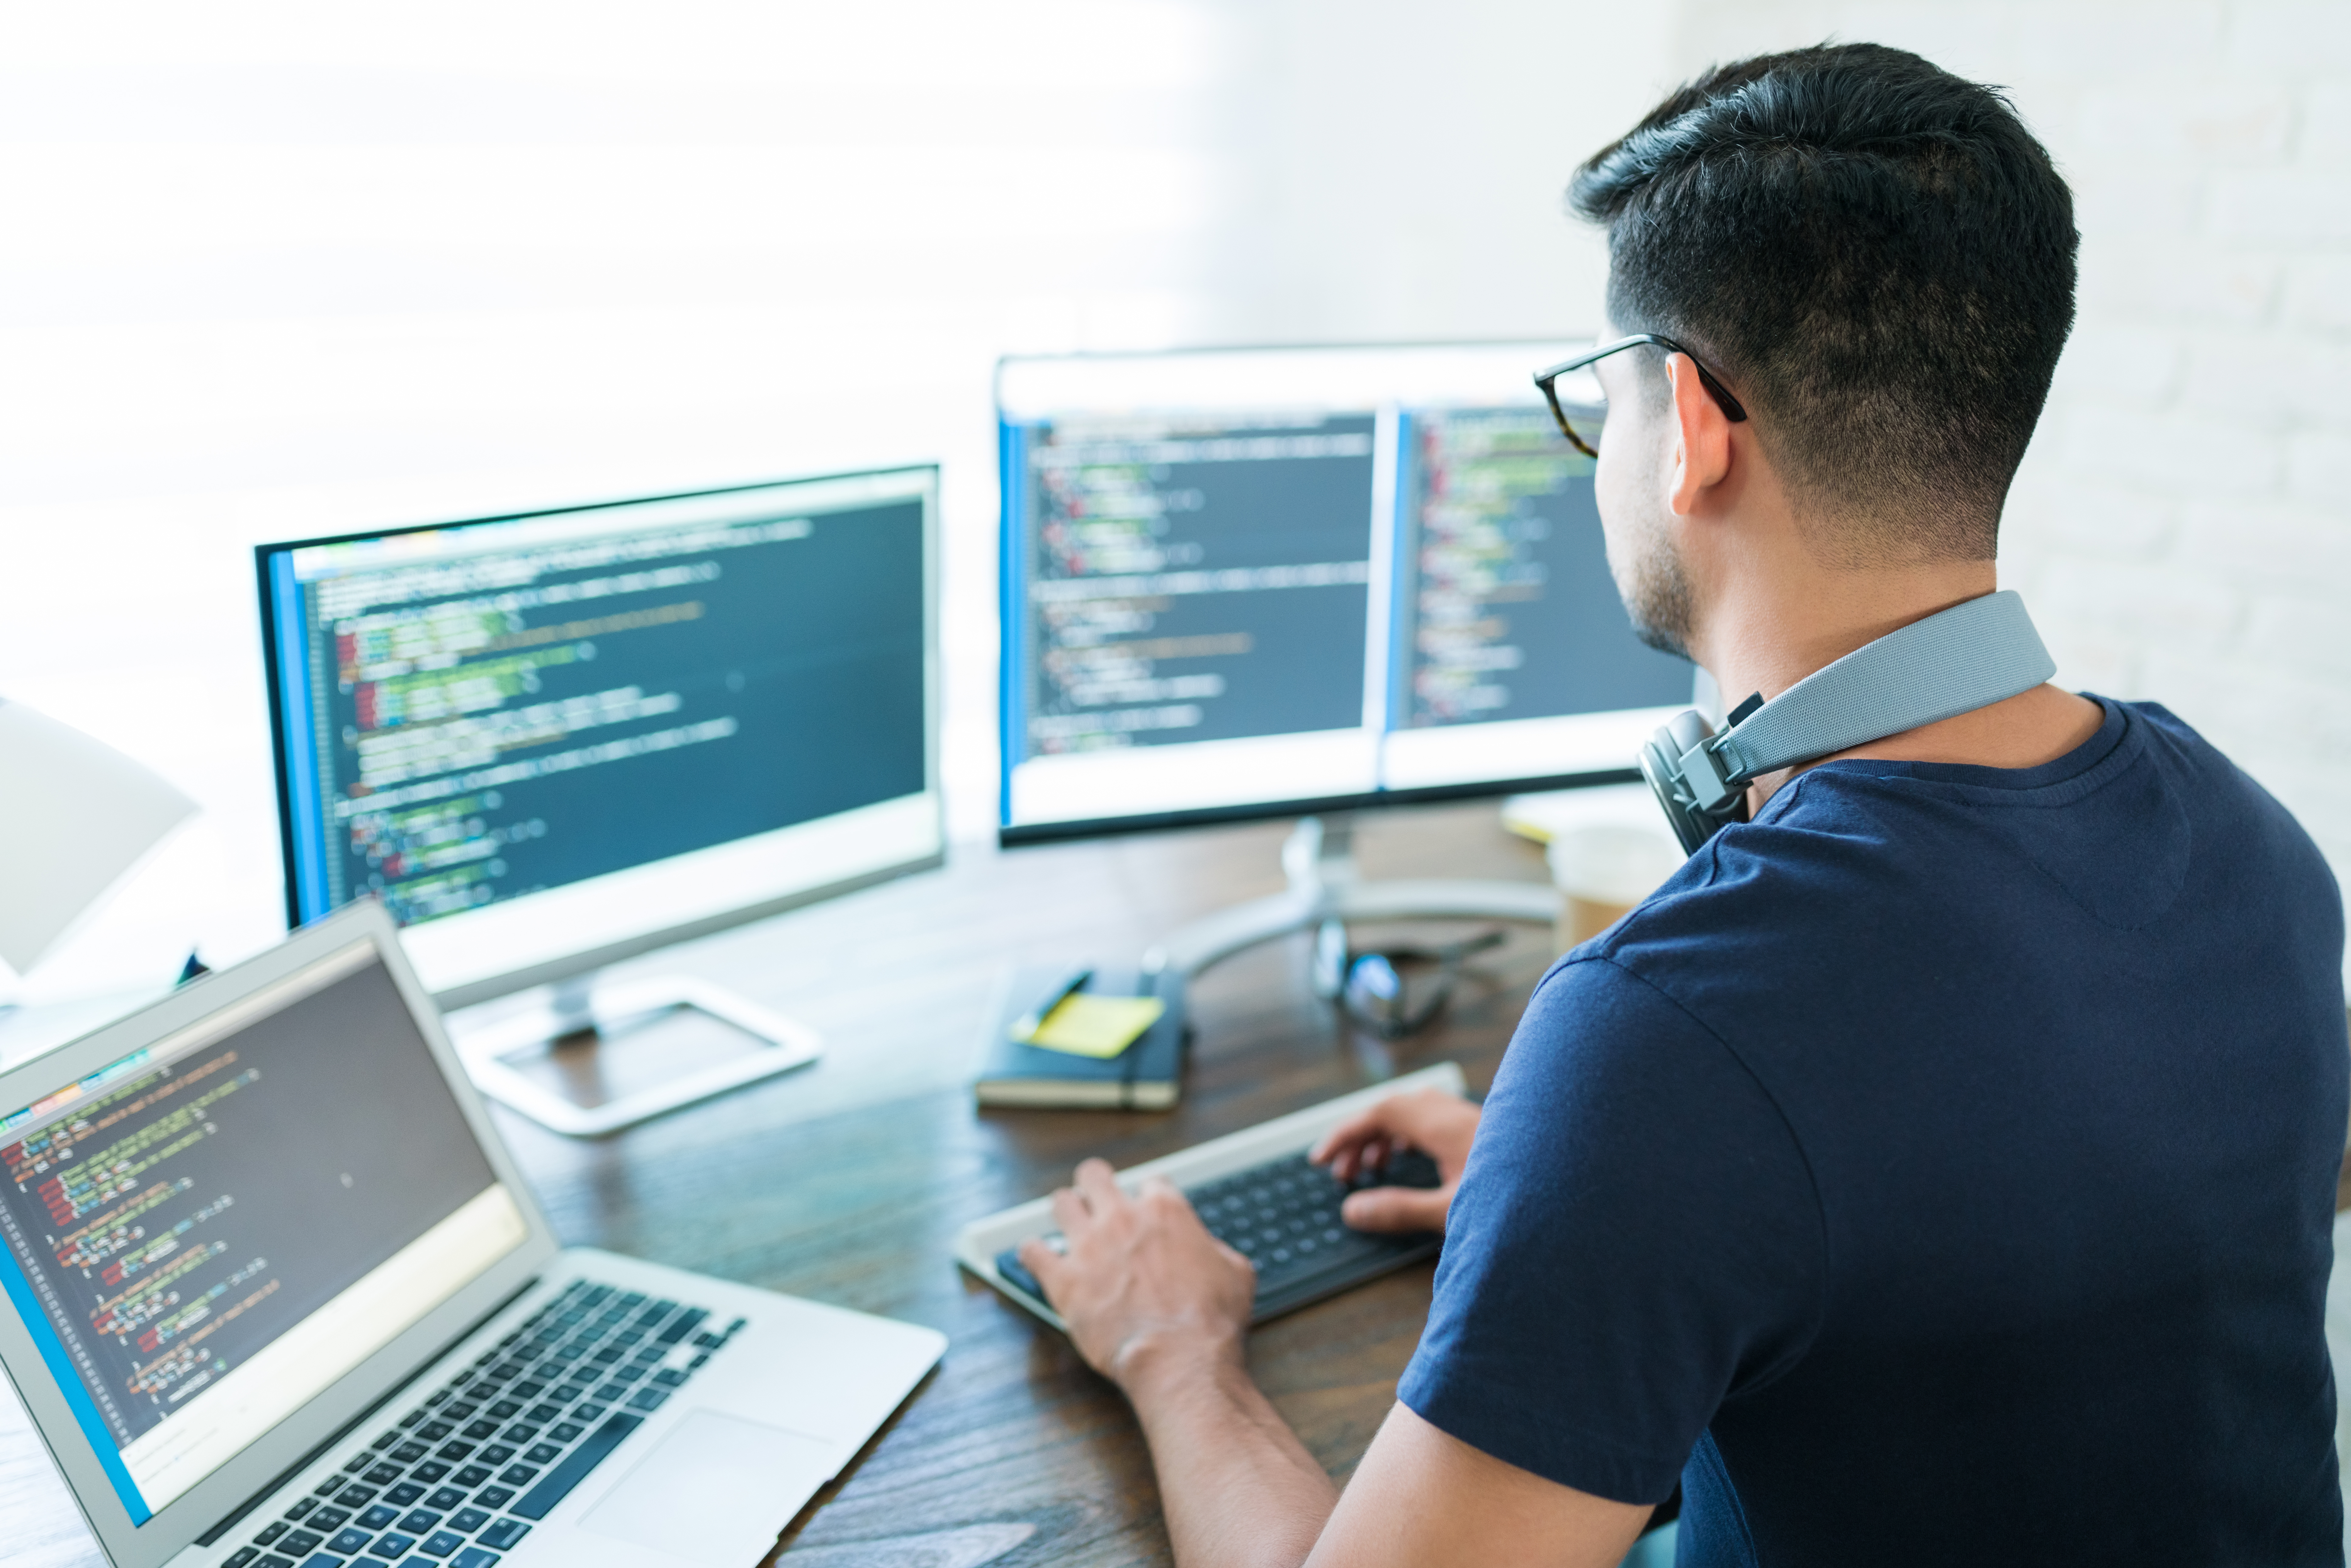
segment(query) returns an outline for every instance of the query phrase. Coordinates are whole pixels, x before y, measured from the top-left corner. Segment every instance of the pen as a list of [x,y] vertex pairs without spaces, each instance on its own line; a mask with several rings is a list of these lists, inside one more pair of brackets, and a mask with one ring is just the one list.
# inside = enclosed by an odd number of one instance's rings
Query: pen
[[1081,967],[1059,981],[1029,1009],[1012,1021],[1008,1032],[1013,1041],[1026,1043],[1031,1040],[1047,1018],[1061,1001],[1085,986],[1092,977],[1092,969]]

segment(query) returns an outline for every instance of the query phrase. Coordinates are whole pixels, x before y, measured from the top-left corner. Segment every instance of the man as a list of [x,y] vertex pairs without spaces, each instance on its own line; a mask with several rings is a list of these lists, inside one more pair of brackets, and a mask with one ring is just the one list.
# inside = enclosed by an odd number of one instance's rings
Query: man
[[[1387,1143],[1425,1146],[1449,1180],[1438,1195],[1358,1194],[1351,1222],[1447,1226],[1430,1322],[1388,1419],[1340,1495],[1248,1378],[1242,1347],[1252,1277],[1164,1184],[1129,1201],[1094,1161],[1054,1200],[1069,1253],[1023,1249],[1084,1356],[1129,1395],[1151,1447],[1181,1564],[1613,1564],[1679,1482],[1683,1563],[2340,1563],[2334,1392],[2320,1322],[2347,1097],[2340,896],[2308,838],[2269,797],[2164,710],[2041,688],[1755,783],[1750,821],[1727,827],[1639,910],[1555,966],[1537,990],[1482,1111],[1438,1096],[1391,1103],[1325,1143],[1342,1172]],[[1643,635],[1710,669],[1728,695],[1774,695],[1839,656],[1939,609],[1993,591],[1996,523],[2071,322],[2075,239],[2067,189],[2002,98],[1905,53],[1855,45],[1746,60],[1680,89],[1577,174],[1574,206],[1610,228],[1614,329],[1669,338],[1598,361],[1609,405],[1595,481],[1612,568]]]

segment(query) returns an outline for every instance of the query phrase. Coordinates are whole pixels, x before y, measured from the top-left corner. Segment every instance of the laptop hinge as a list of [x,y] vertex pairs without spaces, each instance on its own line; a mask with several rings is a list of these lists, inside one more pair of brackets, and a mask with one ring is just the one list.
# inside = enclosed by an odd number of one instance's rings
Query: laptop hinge
[[224,1517],[206,1532],[197,1537],[193,1544],[209,1548],[264,1502],[275,1496],[288,1481],[371,1419],[384,1405],[395,1402],[406,1389],[440,1364],[449,1352],[535,1287],[543,1276],[531,1277],[443,1343],[406,1378],[392,1387]]

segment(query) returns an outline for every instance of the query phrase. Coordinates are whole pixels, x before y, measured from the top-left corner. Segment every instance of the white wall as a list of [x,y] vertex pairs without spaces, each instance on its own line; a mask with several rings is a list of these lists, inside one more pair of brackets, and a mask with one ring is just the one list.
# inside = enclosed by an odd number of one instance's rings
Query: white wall
[[1671,47],[1673,71],[1834,37],[1912,47],[1955,72],[2005,85],[2074,185],[2083,241],[2078,325],[2003,526],[2003,580],[2025,592],[2071,685],[2169,705],[2294,809],[2351,885],[2351,824],[2341,805],[2351,757],[2351,3],[2340,0],[1970,0],[1966,4],[1835,4],[1814,0],[1686,0]]
[[[214,962],[257,949],[282,927],[277,855],[248,549],[256,542],[909,459],[946,464],[946,766],[953,828],[968,841],[993,821],[995,476],[987,378],[998,353],[1209,341],[1546,333],[1589,322],[1605,263],[1597,243],[1556,215],[1566,171],[1662,79],[1663,22],[1625,30],[1603,4],[1337,5],[1320,0],[883,0],[870,5],[423,0],[389,14],[244,0],[193,8],[152,1],[102,9],[10,6],[0,84],[0,688],[151,761],[200,799],[206,811],[22,988],[35,998],[166,977],[196,942]],[[1614,68],[1563,99],[1555,82],[1614,35]]]

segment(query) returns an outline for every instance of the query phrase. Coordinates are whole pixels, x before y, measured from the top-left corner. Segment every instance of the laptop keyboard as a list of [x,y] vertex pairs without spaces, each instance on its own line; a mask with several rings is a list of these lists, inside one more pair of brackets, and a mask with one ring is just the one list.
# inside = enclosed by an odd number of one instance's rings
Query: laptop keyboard
[[221,1562],[227,1568],[491,1568],[746,1323],[740,1317],[720,1329],[707,1310],[579,1280],[347,1459],[341,1468]]
[[[1343,1184],[1298,1153],[1183,1190],[1210,1231],[1251,1260],[1258,1271],[1251,1322],[1259,1322],[1359,1284],[1439,1250],[1440,1234],[1374,1234],[1351,1229],[1340,1218],[1340,1206],[1349,1191],[1387,1185],[1434,1189],[1441,1181],[1434,1161],[1416,1150],[1392,1156],[1384,1168]],[[1007,1249],[995,1259],[1000,1275],[1042,1302],[1045,1293],[1032,1274],[1019,1262],[1016,1249]]]

